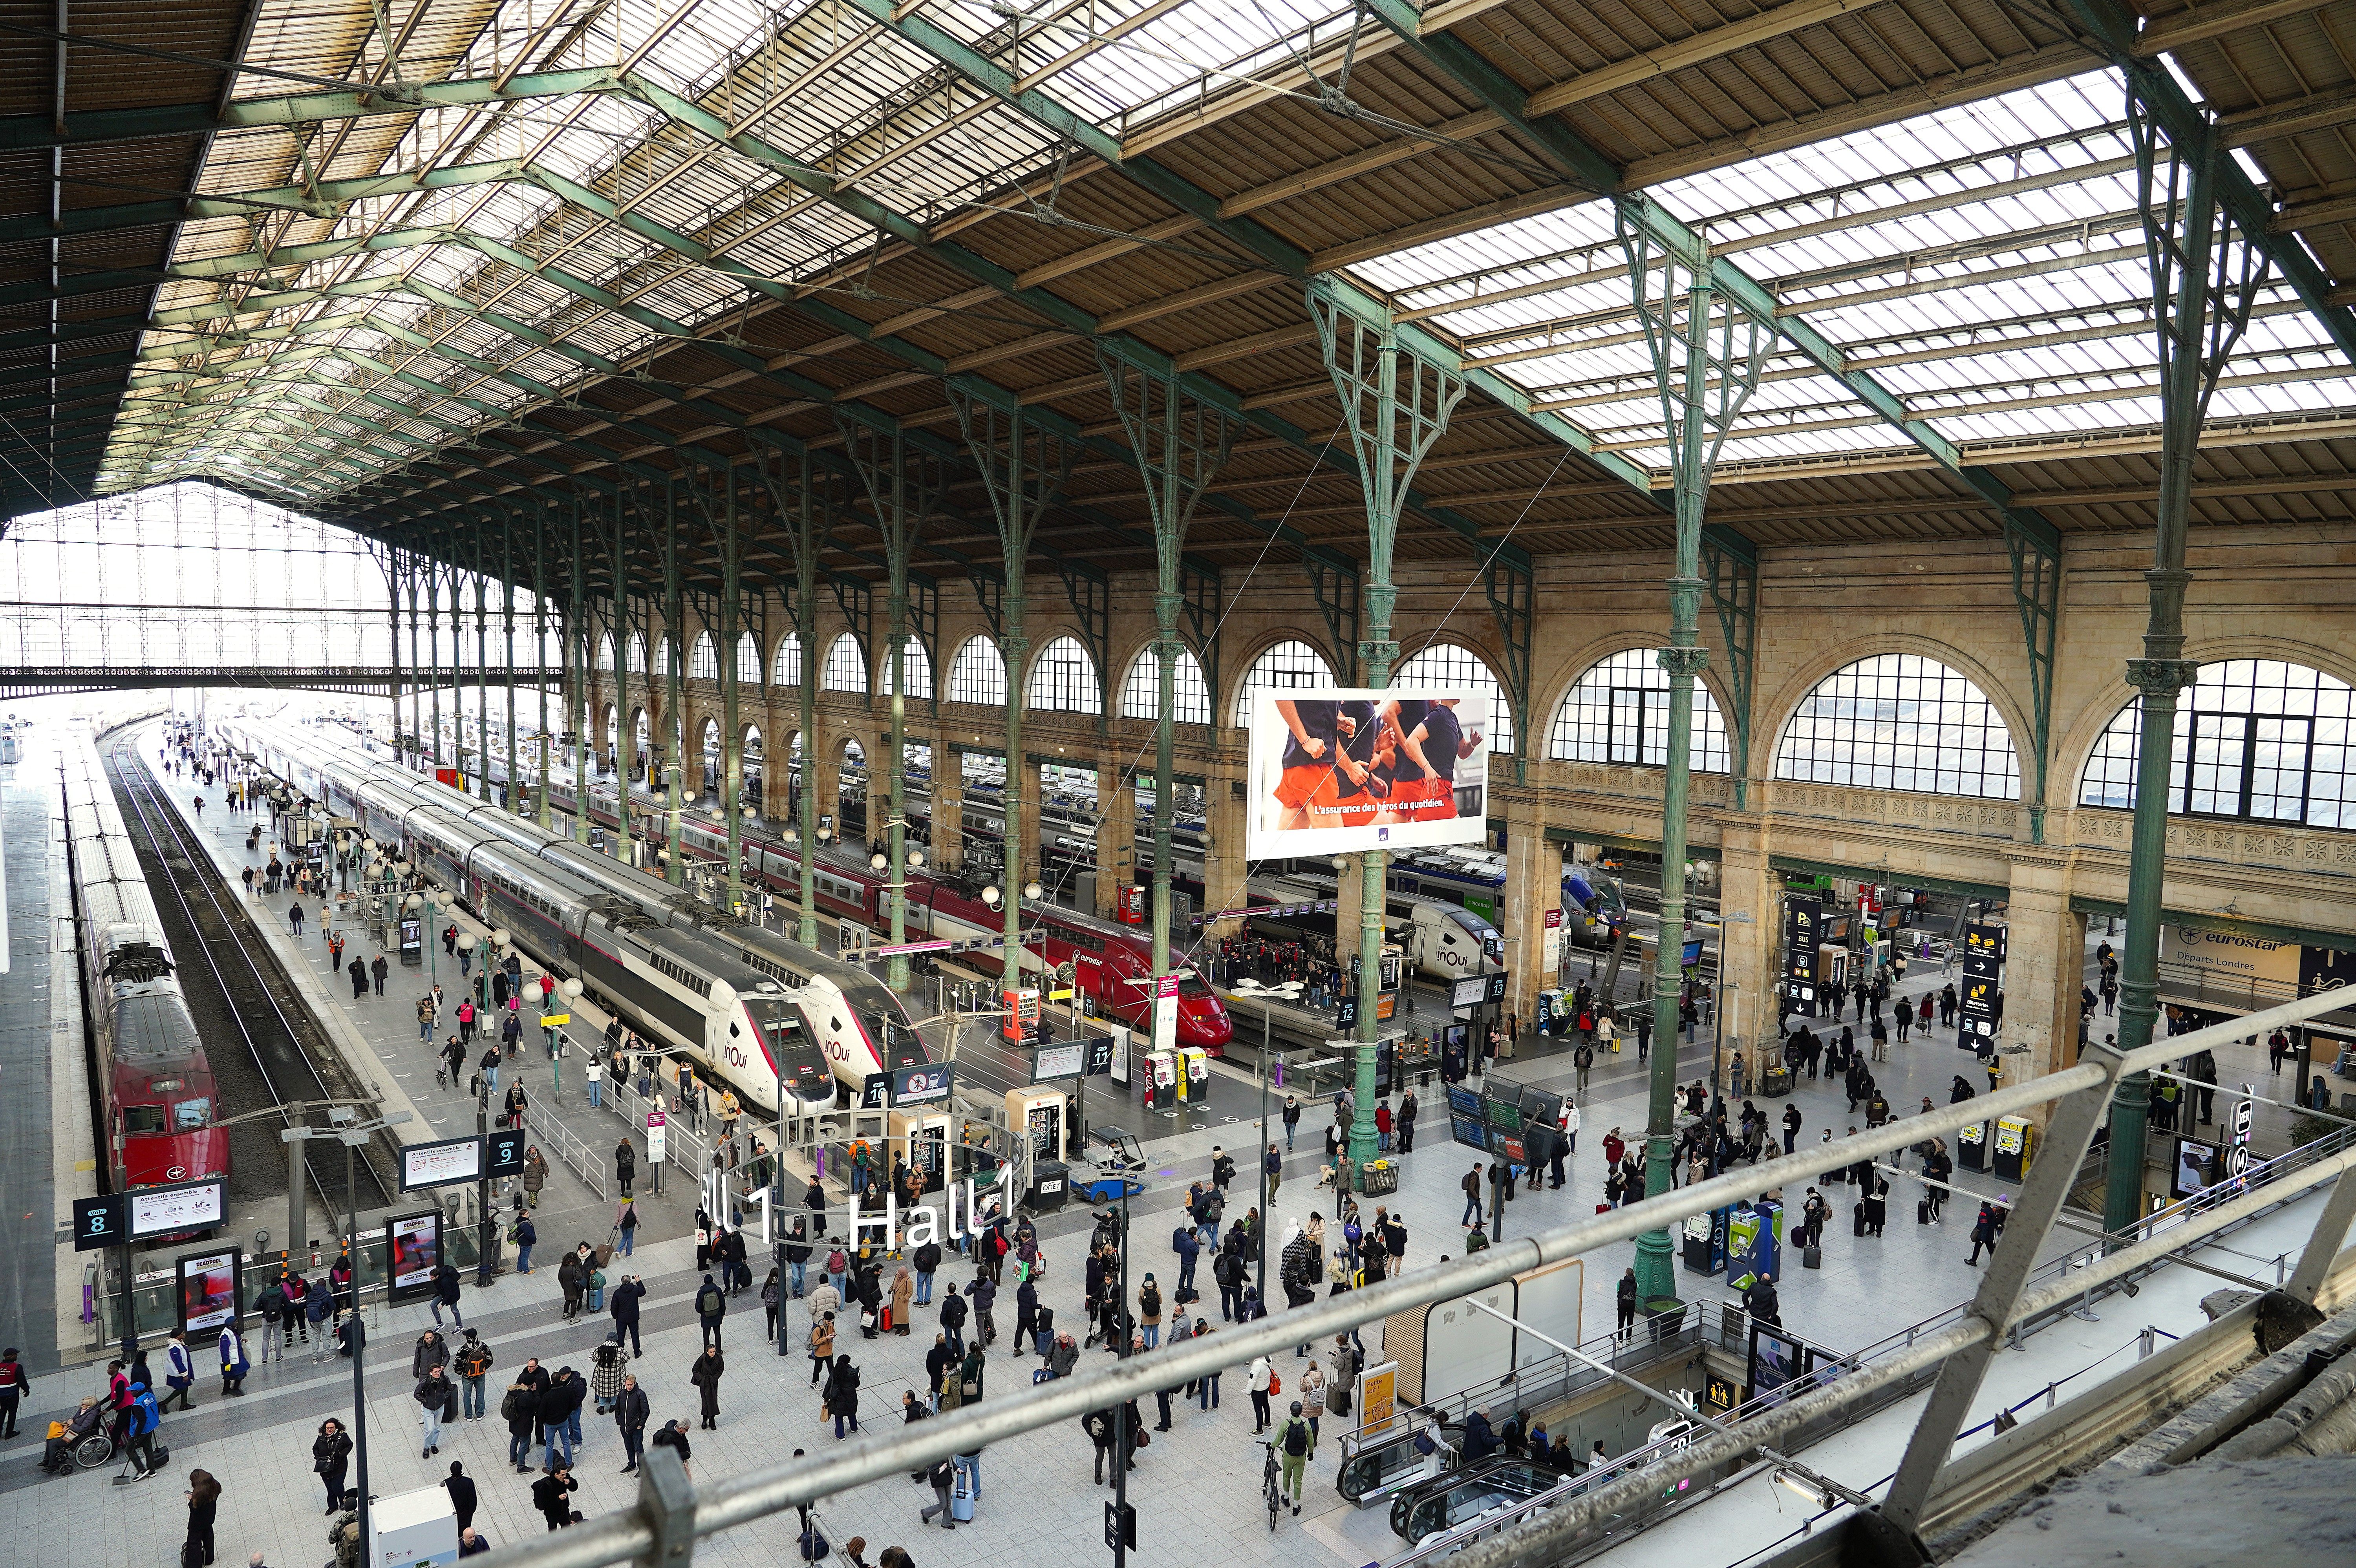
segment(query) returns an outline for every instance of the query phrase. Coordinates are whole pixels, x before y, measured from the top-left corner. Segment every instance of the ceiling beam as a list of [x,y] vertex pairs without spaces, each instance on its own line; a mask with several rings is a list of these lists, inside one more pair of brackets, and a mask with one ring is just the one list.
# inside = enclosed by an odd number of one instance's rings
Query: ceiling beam
[[[1534,116],[1551,115],[1576,105],[1632,88],[1744,48],[1756,47],[1790,34],[1880,4],[1882,0],[1788,0],[1783,4],[1641,52],[1630,58],[1530,93],[1526,112]],[[1454,24],[1446,6],[1419,14],[1419,36],[1431,37]]]
[[166,137],[193,137],[244,128],[300,125],[387,115],[416,114],[434,108],[471,108],[612,90],[617,73],[609,67],[519,74],[505,79],[477,78],[406,84],[359,84],[348,89],[230,100],[80,112],[66,114],[61,125],[49,114],[0,117],[0,153]]
[[2162,53],[2235,31],[2253,30],[2320,8],[2328,0],[2215,0],[2147,22],[2133,42],[2133,53],[2140,59],[2156,59]]

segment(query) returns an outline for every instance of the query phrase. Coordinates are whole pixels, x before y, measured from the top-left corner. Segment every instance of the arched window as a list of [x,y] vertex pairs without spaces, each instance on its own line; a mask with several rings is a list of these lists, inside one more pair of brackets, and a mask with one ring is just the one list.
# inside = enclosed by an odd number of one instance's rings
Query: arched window
[[643,674],[647,672],[647,650],[645,641],[639,634],[632,633],[627,641],[627,673]]
[[740,685],[760,686],[762,677],[760,654],[756,639],[749,633],[741,635],[737,645],[736,678]]
[[691,678],[717,681],[719,675],[718,658],[712,638],[707,634],[700,635],[691,648],[688,674]]
[[855,636],[848,633],[838,637],[830,649],[820,689],[864,694],[868,691],[867,672],[864,655]]
[[[1176,722],[1208,726],[1212,722],[1210,699],[1202,667],[1191,650],[1180,649],[1174,670],[1173,715]],[[1120,714],[1121,718],[1157,721],[1159,715],[1159,658],[1150,644],[1131,665],[1124,684]]]
[[798,633],[789,633],[778,645],[773,667],[773,685],[782,688],[798,688],[804,681],[803,652]]
[[615,644],[610,635],[600,635],[597,645],[594,667],[600,671],[610,672],[615,668]]
[[1010,698],[1005,659],[988,636],[977,635],[963,644],[952,662],[948,692],[950,702],[1004,708]]
[[1101,688],[1093,660],[1076,639],[1063,635],[1045,645],[1033,662],[1026,694],[1027,705],[1033,709],[1094,714],[1101,713]]
[[[2271,660],[2233,660],[2201,665],[2195,686],[2181,695],[2176,718],[2169,812],[2339,827],[2356,827],[2356,762],[2351,762],[2350,735],[2356,694],[2349,685],[2308,667]],[[2122,709],[2099,740],[2083,774],[2077,802],[2083,805],[2132,809],[2141,714],[2137,703]]]
[[[1607,656],[1588,669],[1567,695],[1553,721],[1549,753],[1554,759],[1655,767],[1666,767],[1670,679],[1651,650],[1631,649]],[[1695,681],[1688,767],[1693,771],[1723,773],[1730,771],[1730,751],[1723,719],[1708,687]]]
[[1983,693],[1965,677],[1943,664],[1913,655],[1882,655],[1850,664],[1818,685],[1800,705],[1778,741],[1774,778],[1987,798],[2019,799],[2019,763],[2008,728]]
[[1248,727],[1254,693],[1264,688],[1286,689],[1333,686],[1340,684],[1323,656],[1309,644],[1291,639],[1270,647],[1257,659],[1247,673],[1237,696],[1235,722],[1238,728]]
[[656,661],[650,673],[656,678],[667,683],[673,674],[678,672],[676,645],[667,634],[659,637],[655,648]]
[[[933,672],[929,656],[920,636],[912,633],[906,635],[904,659],[907,683],[906,696],[915,699],[930,699],[934,695]],[[878,681],[880,694],[887,697],[892,694],[892,656],[887,640],[880,664]]]
[[1483,659],[1472,651],[1457,645],[1434,642],[1399,665],[1392,677],[1392,685],[1459,688],[1484,692],[1488,697],[1490,719],[1484,729],[1486,741],[1493,754],[1514,755],[1515,741],[1510,701]]

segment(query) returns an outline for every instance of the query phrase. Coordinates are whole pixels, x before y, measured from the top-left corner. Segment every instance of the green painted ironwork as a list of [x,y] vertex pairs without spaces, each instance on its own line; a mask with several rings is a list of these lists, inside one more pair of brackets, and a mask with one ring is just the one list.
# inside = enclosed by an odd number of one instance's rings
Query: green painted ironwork
[[[1369,539],[1365,591],[1366,637],[1356,645],[1364,684],[1374,690],[1387,688],[1399,648],[1391,635],[1398,592],[1390,575],[1398,524],[1415,472],[1440,436],[1469,387],[1464,376],[1409,347],[1387,309],[1324,277],[1311,280],[1306,300],[1358,460]],[[1379,1019],[1375,998],[1380,977],[1387,887],[1387,853],[1371,849],[1361,853],[1357,1048],[1355,1078],[1357,1108],[1349,1134],[1353,1168],[1361,1168],[1376,1156],[1375,1116]]]
[[[2233,165],[2214,122],[2203,114],[2188,127],[2176,116],[2152,111],[2131,76],[2126,104],[2151,283],[2159,368],[2162,439],[2153,566],[2146,575],[2150,604],[2142,657],[2127,661],[2126,682],[2138,692],[2140,724],[2129,857],[2126,927],[2120,946],[2121,992],[2115,1043],[2126,1053],[2149,1044],[2156,1029],[2169,789],[2179,693],[2197,681],[2198,663],[2184,658],[2183,603],[2191,575],[2185,564],[2186,536],[2199,437],[2208,405],[2270,269],[2263,222],[2248,228],[2221,196],[2221,178]],[[2128,1243],[2140,1218],[2149,1091],[2148,1073],[2134,1072],[2120,1078],[2113,1098],[2104,1225],[2113,1249]]]
[[[1162,987],[1167,976],[1173,912],[1174,710],[1177,660],[1186,644],[1179,631],[1182,614],[1191,618],[1198,645],[1216,638],[1216,569],[1208,573],[1210,626],[1205,634],[1204,603],[1186,590],[1185,537],[1202,496],[1232,454],[1238,421],[1225,410],[1188,395],[1175,368],[1139,363],[1119,342],[1098,340],[1098,357],[1147,496],[1155,538],[1157,703],[1155,713],[1155,800],[1152,820],[1154,856],[1151,920],[1151,1044],[1157,1051],[1175,1049],[1175,1038],[1163,1038]],[[1103,843],[1116,779],[1098,779],[1098,843]]]
[[[1675,487],[1676,554],[1669,586],[1670,645],[1657,656],[1671,683],[1664,789],[1660,922],[1652,998],[1656,1051],[1652,1060],[1647,1127],[1646,1196],[1665,1192],[1673,1183],[1678,1025],[1683,942],[1693,688],[1708,656],[1698,643],[1700,598],[1710,584],[1700,576],[1704,516],[1717,456],[1760,379],[1774,337],[1774,325],[1717,290],[1706,249],[1663,248],[1656,229],[1631,214],[1640,197],[1622,205],[1618,230],[1660,400]],[[1640,1297],[1649,1303],[1676,1299],[1674,1244],[1666,1230],[1639,1237],[1634,1260]]]

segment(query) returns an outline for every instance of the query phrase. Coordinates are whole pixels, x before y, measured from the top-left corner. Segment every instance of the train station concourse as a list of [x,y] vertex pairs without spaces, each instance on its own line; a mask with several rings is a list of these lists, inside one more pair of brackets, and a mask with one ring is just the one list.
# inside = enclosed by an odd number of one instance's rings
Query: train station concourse
[[1188,1555],[1297,1568],[2208,1563],[2262,1541],[2272,1568],[2344,1560],[2356,1436],[2356,0],[323,0],[0,8],[0,1523],[34,1557],[361,1565],[1079,1564]]

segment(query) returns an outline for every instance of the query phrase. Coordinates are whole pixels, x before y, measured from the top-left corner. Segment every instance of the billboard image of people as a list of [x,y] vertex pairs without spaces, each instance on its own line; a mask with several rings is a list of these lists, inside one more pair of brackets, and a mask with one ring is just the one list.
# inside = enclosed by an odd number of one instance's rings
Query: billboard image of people
[[189,1333],[216,1328],[238,1319],[237,1285],[241,1252],[233,1250],[185,1256],[177,1260],[180,1323]]
[[391,1239],[390,1299],[395,1303],[423,1298],[432,1292],[434,1272],[440,1261],[439,1215],[434,1211],[393,1218],[388,1226]]
[[1481,842],[1485,827],[1490,697],[1474,689],[1398,687],[1390,689],[1308,688],[1256,691],[1248,722],[1251,805],[1248,825],[1248,852],[1254,859]]

